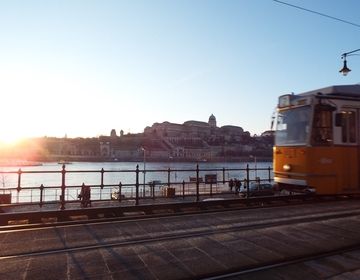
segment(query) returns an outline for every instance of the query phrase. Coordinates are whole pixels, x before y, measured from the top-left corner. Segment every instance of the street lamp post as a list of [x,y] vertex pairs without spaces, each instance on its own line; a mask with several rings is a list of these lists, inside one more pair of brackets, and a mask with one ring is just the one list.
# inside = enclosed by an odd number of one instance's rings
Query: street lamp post
[[145,172],[146,166],[146,149],[143,147],[141,147],[141,149],[143,152],[143,197],[145,197],[145,182],[146,180],[145,181],[146,174],[145,176],[146,170]]
[[341,73],[345,76],[352,70],[347,67],[347,59],[346,61],[347,56],[358,55],[360,54],[354,54],[359,51],[360,51],[360,49],[357,49],[349,52],[343,53],[341,56],[341,60],[342,58],[344,62],[343,67],[339,72]]
[[254,159],[255,171],[255,180],[257,177],[257,157],[252,155],[249,155],[251,156],[249,157]]

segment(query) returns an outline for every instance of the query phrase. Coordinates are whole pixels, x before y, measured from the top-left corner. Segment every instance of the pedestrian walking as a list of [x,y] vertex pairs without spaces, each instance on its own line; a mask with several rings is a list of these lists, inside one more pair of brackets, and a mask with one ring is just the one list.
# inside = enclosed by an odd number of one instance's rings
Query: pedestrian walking
[[81,207],[85,207],[90,206],[91,208],[91,201],[90,199],[91,195],[91,191],[90,186],[88,186],[83,183],[81,189],[81,191],[78,197],[79,198],[81,203]]

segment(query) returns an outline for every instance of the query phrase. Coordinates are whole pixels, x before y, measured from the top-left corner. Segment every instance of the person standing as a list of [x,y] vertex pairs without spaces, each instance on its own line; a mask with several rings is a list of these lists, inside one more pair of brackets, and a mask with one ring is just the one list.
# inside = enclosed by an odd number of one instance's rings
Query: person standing
[[234,182],[232,178],[229,180],[229,188],[232,193],[232,191],[234,186]]
[[240,191],[240,189],[242,184],[240,180],[236,179],[235,184],[235,191],[237,195]]

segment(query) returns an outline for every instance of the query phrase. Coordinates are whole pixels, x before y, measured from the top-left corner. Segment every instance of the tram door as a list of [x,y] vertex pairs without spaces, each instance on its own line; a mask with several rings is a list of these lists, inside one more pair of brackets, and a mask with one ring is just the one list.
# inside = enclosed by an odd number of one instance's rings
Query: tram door
[[360,155],[359,144],[359,134],[360,130],[358,129],[359,119],[359,109],[353,109],[347,108],[342,110],[340,114],[337,115],[336,126],[340,127],[340,141],[341,147],[338,152],[339,162],[342,166],[339,166],[339,175],[338,182],[342,191],[348,192],[355,191],[360,191],[359,177],[360,165],[360,160],[359,153]]

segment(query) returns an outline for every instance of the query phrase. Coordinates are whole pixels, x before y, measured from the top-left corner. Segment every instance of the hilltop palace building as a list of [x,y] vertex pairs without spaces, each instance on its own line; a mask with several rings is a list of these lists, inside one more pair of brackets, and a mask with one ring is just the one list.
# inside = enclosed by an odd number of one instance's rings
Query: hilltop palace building
[[217,127],[216,116],[210,115],[208,122],[196,121],[193,120],[187,121],[182,124],[171,123],[166,121],[162,123],[155,123],[150,127],[144,128],[144,133],[138,134],[132,134],[124,135],[122,131],[119,138],[113,129],[110,136],[104,136],[100,137],[100,146],[101,156],[114,158],[118,159],[140,157],[145,153],[148,158],[165,159],[185,159],[207,160],[215,158],[230,152],[238,153],[251,150],[251,146],[246,144],[246,140],[250,138],[250,133],[244,131],[241,127],[228,125],[227,126]]

